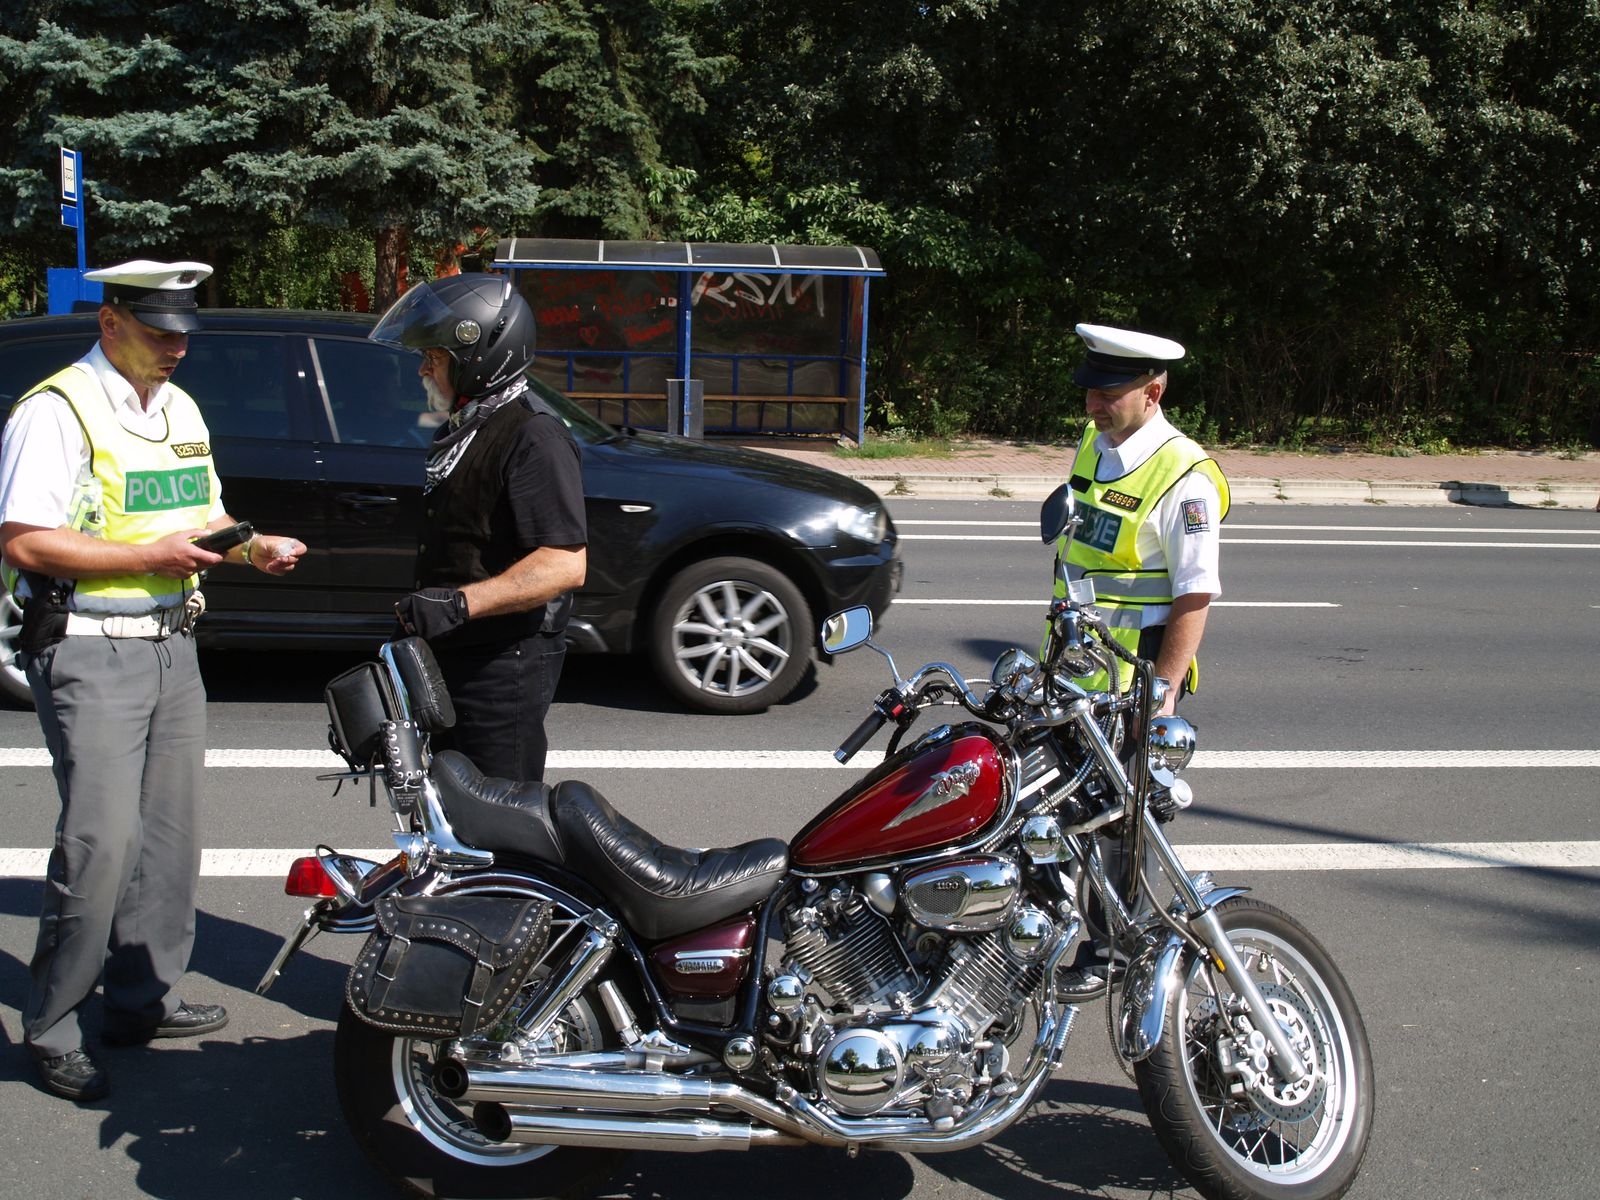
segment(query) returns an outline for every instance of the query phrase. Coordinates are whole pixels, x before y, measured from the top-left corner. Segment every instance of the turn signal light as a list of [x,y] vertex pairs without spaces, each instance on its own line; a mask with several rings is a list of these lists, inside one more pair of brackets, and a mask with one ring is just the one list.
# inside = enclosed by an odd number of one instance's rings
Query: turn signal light
[[320,860],[314,856],[296,858],[289,869],[284,888],[286,895],[314,898],[328,898],[338,895],[334,882],[325,871]]

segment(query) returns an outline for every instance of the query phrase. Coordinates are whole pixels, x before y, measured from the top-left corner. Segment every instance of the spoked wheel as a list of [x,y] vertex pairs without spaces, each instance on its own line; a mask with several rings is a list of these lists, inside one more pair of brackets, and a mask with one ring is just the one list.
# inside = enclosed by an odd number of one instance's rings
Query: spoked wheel
[[1262,1037],[1222,974],[1194,955],[1185,958],[1183,986],[1175,993],[1160,1043],[1148,1059],[1134,1067],[1140,1093],[1156,1135],[1176,1166],[1202,1194],[1215,1200],[1331,1200],[1344,1194],[1354,1179],[1368,1144],[1374,1103],[1371,1056],[1366,1032],[1350,991],[1327,953],[1296,921],[1278,909],[1246,898],[1233,898],[1218,906],[1218,917],[1278,1023],[1309,1073],[1292,1083],[1278,1072]]
[[[478,1130],[472,1116],[472,1105],[450,1099],[434,1088],[435,1069],[449,1042],[395,1035],[363,1022],[346,1006],[340,1018],[335,1041],[335,1076],[341,1107],[353,1135],[374,1165],[407,1194],[438,1200],[485,1200],[514,1197],[523,1200],[564,1200],[590,1193],[614,1173],[626,1152],[493,1141]],[[540,1046],[541,1052],[562,1053],[602,1049],[605,1040],[599,1015],[584,993],[569,1005]],[[480,1049],[492,1055],[493,1038],[506,1030],[492,1030]],[[503,894],[503,888],[482,889]]]

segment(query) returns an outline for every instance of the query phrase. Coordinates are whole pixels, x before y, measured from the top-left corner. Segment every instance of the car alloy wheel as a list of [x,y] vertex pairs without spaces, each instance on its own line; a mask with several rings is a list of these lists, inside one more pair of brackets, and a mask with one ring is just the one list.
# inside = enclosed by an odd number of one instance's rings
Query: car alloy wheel
[[16,656],[21,630],[22,615],[7,589],[0,584],[0,695],[29,706],[33,703],[32,695],[23,670]]
[[651,658],[664,684],[680,699],[705,711],[730,714],[757,713],[789,696],[811,663],[808,631],[812,622],[808,606],[796,586],[776,568],[750,559],[720,558],[693,565],[677,574],[664,590],[652,624]]

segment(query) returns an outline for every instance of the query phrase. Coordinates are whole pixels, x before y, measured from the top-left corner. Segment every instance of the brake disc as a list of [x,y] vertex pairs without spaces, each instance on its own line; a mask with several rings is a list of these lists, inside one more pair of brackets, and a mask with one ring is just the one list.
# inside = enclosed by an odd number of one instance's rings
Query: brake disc
[[1289,1124],[1301,1123],[1314,1115],[1322,1105],[1327,1090],[1327,1074],[1320,1043],[1315,1034],[1318,1024],[1312,1011],[1302,996],[1292,989],[1275,982],[1260,981],[1257,985],[1270,1010],[1306,1070],[1295,1082],[1285,1081],[1272,1067],[1261,1073],[1247,1090],[1248,1099],[1266,1117]]

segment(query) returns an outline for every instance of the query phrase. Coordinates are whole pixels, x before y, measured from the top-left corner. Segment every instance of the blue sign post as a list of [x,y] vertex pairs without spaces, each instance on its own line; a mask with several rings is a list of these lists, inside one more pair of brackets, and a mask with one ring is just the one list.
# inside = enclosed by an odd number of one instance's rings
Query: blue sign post
[[77,253],[77,266],[79,271],[86,271],[86,225],[81,208],[82,168],[82,158],[78,151],[62,147],[60,153],[62,208],[63,224],[76,229]]
[[60,206],[62,225],[76,230],[77,268],[50,268],[47,272],[48,294],[48,311],[52,314],[72,312],[77,302],[98,302],[104,293],[100,283],[86,281],[83,277],[87,270],[86,220],[82,205],[83,166],[81,153],[62,146],[60,154],[61,190],[62,202]]

